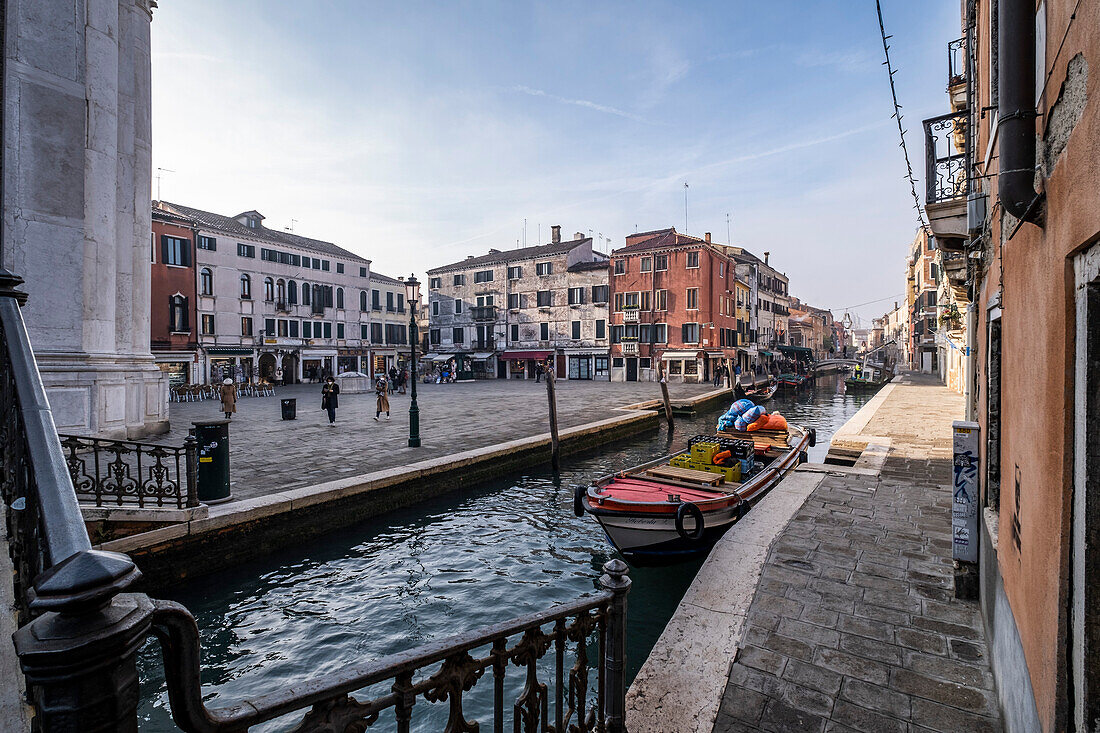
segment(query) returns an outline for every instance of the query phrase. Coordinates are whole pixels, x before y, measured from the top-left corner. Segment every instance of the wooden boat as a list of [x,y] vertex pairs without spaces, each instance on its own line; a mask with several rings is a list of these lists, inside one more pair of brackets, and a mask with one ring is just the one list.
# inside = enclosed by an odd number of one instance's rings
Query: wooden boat
[[779,388],[778,381],[750,392],[746,392],[746,396],[759,404],[761,402],[770,399],[775,396]]
[[893,375],[881,367],[876,365],[869,365],[862,368],[859,374],[845,379],[845,386],[847,391],[872,391],[877,390],[892,379]]
[[805,450],[816,443],[815,430],[791,426],[788,431],[759,431],[751,433],[719,432],[714,436],[697,436],[690,442],[714,441],[726,446],[735,440],[752,440],[755,468],[740,481],[727,482],[722,474],[679,468],[670,464],[672,459],[689,451],[682,451],[594,481],[590,487],[577,486],[574,495],[574,510],[577,515],[590,514],[600,523],[612,545],[627,559],[637,564],[675,561],[709,550],[728,528],[746,514],[751,507],[800,463],[806,461]]
[[781,373],[777,378],[777,383],[779,387],[785,390],[798,389],[808,384],[809,380],[805,376],[793,373]]

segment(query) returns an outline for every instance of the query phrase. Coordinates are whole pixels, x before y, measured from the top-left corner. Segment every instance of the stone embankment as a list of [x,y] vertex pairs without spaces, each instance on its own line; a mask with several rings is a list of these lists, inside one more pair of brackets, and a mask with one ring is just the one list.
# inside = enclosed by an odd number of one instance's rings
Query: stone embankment
[[978,604],[954,598],[951,550],[951,422],[962,414],[962,398],[927,377],[905,375],[883,389],[833,439],[844,465],[804,465],[759,504],[716,545],[628,692],[628,727],[634,733],[671,730],[686,731],[995,731],[1001,728]]

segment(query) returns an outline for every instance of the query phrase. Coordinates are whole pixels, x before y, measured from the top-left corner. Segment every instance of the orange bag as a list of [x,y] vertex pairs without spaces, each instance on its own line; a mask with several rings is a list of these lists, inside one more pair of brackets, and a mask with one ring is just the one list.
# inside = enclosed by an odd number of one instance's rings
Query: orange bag
[[757,428],[758,429],[781,430],[788,430],[788,425],[786,419],[781,414],[775,413],[766,416],[766,424]]
[[731,458],[732,454],[730,450],[725,450],[715,454],[712,458],[713,465],[721,465],[723,460]]
[[747,426],[746,430],[751,432],[766,428],[770,422],[770,415],[763,415]]

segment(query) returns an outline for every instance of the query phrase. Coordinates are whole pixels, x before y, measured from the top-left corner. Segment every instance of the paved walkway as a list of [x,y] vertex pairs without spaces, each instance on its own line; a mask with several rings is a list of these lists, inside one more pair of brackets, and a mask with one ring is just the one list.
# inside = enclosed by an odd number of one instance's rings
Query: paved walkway
[[714,731],[863,731],[870,733],[897,731],[1000,731],[1001,725],[977,603],[957,600],[953,595],[950,522],[951,421],[962,416],[962,398],[929,378],[917,375],[902,378],[861,432],[892,439],[889,454],[880,475],[828,475],[772,544],[749,612],[737,657],[732,666]]
[[[277,396],[241,398],[230,428],[230,457],[233,498],[245,499],[367,473],[549,432],[546,385],[529,380],[487,380],[470,383],[417,385],[422,448],[407,448],[409,395],[390,395],[392,420],[375,422],[375,394],[341,394],[336,427],[330,427],[320,404],[321,385],[295,385],[277,389]],[[660,399],[660,385],[649,382],[621,383],[559,380],[556,384],[559,428],[572,427],[622,414],[617,409],[636,402]],[[221,418],[219,401],[209,400],[191,403],[173,403],[170,408],[171,432],[155,441],[181,445],[193,420]],[[672,399],[692,397],[714,390],[710,384],[674,384],[669,386]],[[297,398],[297,420],[281,421],[280,398]]]

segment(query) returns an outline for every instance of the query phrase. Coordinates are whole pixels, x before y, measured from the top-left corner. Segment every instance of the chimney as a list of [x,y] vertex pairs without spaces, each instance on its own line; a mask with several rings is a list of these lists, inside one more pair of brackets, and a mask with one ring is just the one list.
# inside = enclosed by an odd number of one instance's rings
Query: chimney
[[561,239],[561,229],[560,225],[552,225],[551,228],[552,234],[551,243],[556,244],[560,243]]
[[584,233],[580,232],[575,232],[574,236],[574,240],[580,240],[585,239]]
[[706,231],[705,236],[705,242],[709,244],[711,243],[711,233]]
[[489,253],[492,254],[500,254],[501,252],[500,250],[492,248],[490,248]]
[[762,254],[764,254],[764,264],[768,266],[769,262],[770,252],[766,251]]

